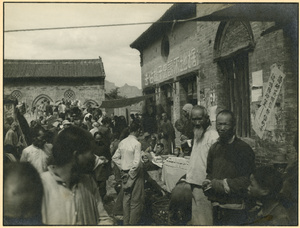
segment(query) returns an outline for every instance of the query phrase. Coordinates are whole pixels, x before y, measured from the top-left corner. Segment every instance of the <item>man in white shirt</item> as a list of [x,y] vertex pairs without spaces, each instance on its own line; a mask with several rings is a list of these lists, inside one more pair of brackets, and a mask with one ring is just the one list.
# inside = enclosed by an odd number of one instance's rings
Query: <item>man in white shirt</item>
[[130,135],[126,138],[121,141],[112,159],[121,171],[122,184],[123,194],[123,225],[136,225],[140,221],[141,215],[143,211],[144,201],[144,181],[143,172],[141,164],[141,143],[137,139],[140,127],[138,123],[132,123],[130,126]]
[[206,109],[202,106],[197,105],[193,107],[191,114],[191,119],[194,126],[194,141],[191,154],[189,166],[187,172],[186,181],[191,184],[192,192],[193,196],[192,203],[192,225],[213,225],[212,212],[212,207],[211,203],[203,193],[202,184],[206,177],[207,158],[209,149],[217,140],[219,136],[216,130],[211,129],[211,125],[209,117]]
[[92,125],[93,128],[90,130],[90,132],[92,135],[93,137],[95,133],[99,131],[99,129],[97,129],[101,126],[100,125],[98,122],[94,122]]
[[40,174],[48,170],[47,165],[48,167],[49,159],[50,161],[51,152],[47,146],[45,147],[46,142],[45,137],[45,130],[42,128],[38,128],[34,130],[33,135],[33,144],[25,148],[22,152],[22,154],[20,160],[22,162],[28,162],[32,164],[37,170]]

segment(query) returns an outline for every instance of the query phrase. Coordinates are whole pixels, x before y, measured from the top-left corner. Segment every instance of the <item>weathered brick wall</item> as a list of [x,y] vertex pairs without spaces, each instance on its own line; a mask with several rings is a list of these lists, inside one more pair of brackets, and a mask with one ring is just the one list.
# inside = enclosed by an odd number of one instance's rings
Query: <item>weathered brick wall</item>
[[[159,74],[163,71],[166,71],[167,78],[166,80],[170,79],[172,80],[176,79],[176,77],[189,72],[193,71],[198,67],[191,67],[190,62],[195,61],[188,58],[190,58],[189,50],[194,50],[198,47],[196,33],[196,22],[190,22],[186,23],[178,23],[173,26],[166,34],[168,35],[170,46],[170,50],[168,58],[166,59],[162,56],[161,51],[161,44],[164,33],[162,37],[151,45],[150,47],[146,48],[143,52],[142,81],[148,73],[151,72],[154,74]],[[166,112],[169,108],[164,95],[160,94],[161,97],[156,104],[161,106]],[[174,123],[180,114],[180,108],[176,102],[173,108],[176,113],[172,113],[171,118]],[[172,70],[172,65],[174,68],[175,61],[179,61],[184,61],[185,68],[182,68],[182,62],[180,63],[178,62],[178,66],[180,65],[180,69]],[[199,54],[196,49],[197,63],[198,65],[198,58]],[[162,78],[160,82],[165,81]],[[180,100],[180,104],[182,104],[182,100]],[[180,89],[180,93],[183,91]],[[173,94],[175,90],[174,87]],[[182,95],[180,94],[180,99]]]
[[174,25],[173,29],[169,28],[171,29],[165,34],[169,37],[170,50],[169,55],[167,60],[162,57],[161,52],[161,44],[164,34],[161,34],[161,38],[156,41],[143,51],[143,59],[142,74],[149,72],[156,68],[165,64],[169,61],[174,59],[180,56],[188,50],[197,47],[197,44],[195,32],[196,26],[196,22],[188,22],[186,23],[179,23]]
[[[223,54],[228,55],[232,52],[234,53],[250,41],[253,33],[254,49],[248,52],[250,101],[251,124],[253,124],[253,119],[261,101],[251,102],[252,73],[258,71],[262,70],[264,90],[270,75],[270,68],[275,62],[286,76],[274,109],[273,115],[269,124],[273,127],[268,127],[263,138],[258,138],[253,130],[251,130],[251,137],[243,139],[255,150],[257,165],[270,164],[275,154],[286,154],[288,158],[292,158],[296,154],[292,144],[297,131],[298,115],[298,77],[297,72],[298,66],[296,60],[298,56],[291,56],[294,48],[288,36],[280,29],[263,35],[261,34],[276,23],[271,22],[252,22],[247,25],[248,27],[242,27],[240,22],[232,24],[228,31],[228,36],[222,40],[223,44],[227,48]],[[216,36],[221,22],[200,22],[192,23],[183,23],[174,26],[173,31],[169,34],[170,48],[170,52],[169,59],[173,59],[188,50],[196,47],[197,53],[197,65],[196,70],[198,70],[197,83],[197,93],[198,103],[208,108],[218,106],[216,112],[225,108],[229,108],[229,96],[225,78],[222,73],[218,63],[214,61]],[[150,45],[143,53],[143,58],[142,75],[162,65],[165,61],[161,55],[161,40]],[[198,16],[214,12],[216,5],[200,4],[196,7]],[[181,94],[173,96],[180,99],[179,103],[181,108],[186,101],[186,94],[182,87],[175,91]],[[178,75],[174,75],[174,80],[178,76],[184,75],[189,71],[183,71]],[[194,72],[195,68],[189,70]],[[157,102],[162,101],[157,98]],[[174,116],[178,116],[177,112]]]
[[[276,154],[287,154],[288,159],[295,156],[295,151],[292,147],[292,143],[294,139],[297,128],[297,77],[296,70],[289,51],[292,48],[287,37],[285,37],[282,30],[278,30],[269,34],[261,36],[261,32],[274,25],[274,23],[258,22],[254,22],[250,24],[253,31],[255,46],[254,50],[249,53],[249,89],[252,85],[252,80],[251,73],[262,69],[263,73],[263,79],[264,87],[267,83],[270,75],[270,66],[275,62],[286,75],[283,86],[274,109],[274,116],[273,121],[274,129],[266,132],[263,139],[259,139],[252,129],[252,138],[244,140],[251,141],[252,146],[255,150],[258,165],[270,163]],[[218,106],[217,112],[224,108],[228,108],[228,89],[226,85],[225,79],[219,68],[217,63],[213,61],[214,48],[214,44],[219,23],[215,22],[198,22],[197,29],[198,42],[201,50],[199,61],[200,61],[198,86],[198,101],[203,105],[209,109],[210,106],[217,104]],[[236,33],[230,39],[226,38],[222,42],[233,42],[228,46],[234,49],[244,42],[248,42],[244,35],[241,31]],[[251,102],[251,110],[252,120],[260,102]],[[234,26],[233,31],[238,30]]]
[[[250,86],[252,84],[251,73],[259,70],[263,70],[263,78],[264,88],[265,88],[271,72],[270,67],[272,64],[276,63],[280,69],[286,76],[274,109],[271,120],[268,124],[274,126],[267,129],[262,139],[256,137],[254,131],[252,131],[253,138],[256,140],[257,158],[264,158],[261,160],[272,160],[275,154],[286,154],[288,159],[295,157],[295,151],[292,144],[297,132],[297,121],[298,123],[297,112],[298,105],[297,98],[298,96],[297,69],[293,62],[290,50],[294,48],[289,41],[289,37],[285,36],[282,29],[270,33],[262,36],[261,33],[268,28],[274,25],[274,23],[268,22],[252,22],[251,25],[255,40],[255,48],[253,52],[249,53]],[[260,103],[260,102],[252,102],[251,108],[252,119]]]
[[197,38],[200,49],[201,50],[199,59],[200,63],[199,71],[198,78],[199,76],[198,85],[198,102],[204,106],[208,109],[212,106],[218,104],[218,106],[226,106],[226,96],[227,98],[226,90],[223,89],[224,85],[222,78],[220,77],[219,69],[217,63],[215,63],[213,59],[214,51],[215,39],[219,24],[219,22],[198,22],[197,27]]
[[78,84],[70,82],[69,83],[65,83],[65,85],[60,85],[63,83],[50,83],[46,84],[36,83],[29,84],[25,86],[22,82],[22,84],[14,83],[15,84],[6,83],[4,87],[4,94],[10,95],[14,90],[18,90],[22,92],[23,98],[19,101],[24,101],[31,108],[33,103],[36,98],[43,94],[51,98],[53,102],[60,100],[64,97],[64,93],[69,89],[74,91],[76,97],[74,98],[80,100],[82,105],[88,100],[93,100],[100,104],[104,99],[104,89],[103,85],[95,85],[97,84],[92,85],[89,83],[82,83]]

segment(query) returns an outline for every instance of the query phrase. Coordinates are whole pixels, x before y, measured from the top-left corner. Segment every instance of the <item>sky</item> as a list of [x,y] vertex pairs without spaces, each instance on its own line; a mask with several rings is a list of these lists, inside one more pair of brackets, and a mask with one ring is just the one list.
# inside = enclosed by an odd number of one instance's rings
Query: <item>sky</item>
[[[113,26],[108,27],[56,30],[29,31],[23,32],[4,32],[4,59],[96,59],[100,56],[103,62],[107,80],[120,87],[126,84],[141,88],[141,73],[139,51],[135,49],[130,48],[130,44],[138,38],[151,24],[143,25]],[[4,3],[4,31],[10,30],[78,26],[104,25],[113,24],[138,23],[145,22],[156,22],[173,4],[161,4],[111,3]]]

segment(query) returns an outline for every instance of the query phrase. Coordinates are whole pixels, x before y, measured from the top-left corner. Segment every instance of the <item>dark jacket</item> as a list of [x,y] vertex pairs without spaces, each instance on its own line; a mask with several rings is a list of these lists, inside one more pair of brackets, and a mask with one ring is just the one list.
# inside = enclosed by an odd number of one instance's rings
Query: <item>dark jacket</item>
[[194,134],[193,131],[194,127],[191,121],[192,120],[188,120],[186,119],[181,118],[179,119],[175,122],[175,127],[181,134],[186,136],[188,139],[192,139],[194,138]]
[[239,138],[235,138],[231,144],[225,144],[218,141],[212,145],[209,151],[207,161],[207,179],[216,179],[221,180],[226,179],[230,189],[230,194],[217,194],[213,192],[209,195],[209,200],[218,202],[221,204],[240,204],[245,196],[247,196],[247,189],[250,183],[249,179],[250,175],[254,170],[255,166],[255,156],[253,151],[250,146]]
[[286,210],[279,202],[276,202],[273,206],[266,211],[259,211],[249,223],[244,225],[261,226],[287,226],[291,225],[290,220],[290,219]]
[[110,169],[111,157],[110,148],[104,144],[102,141],[101,145],[98,145],[97,148],[94,153],[98,156],[102,156],[106,157],[107,160],[108,158],[108,163],[99,165],[94,171],[94,176],[96,181],[106,181],[108,178],[110,174]]

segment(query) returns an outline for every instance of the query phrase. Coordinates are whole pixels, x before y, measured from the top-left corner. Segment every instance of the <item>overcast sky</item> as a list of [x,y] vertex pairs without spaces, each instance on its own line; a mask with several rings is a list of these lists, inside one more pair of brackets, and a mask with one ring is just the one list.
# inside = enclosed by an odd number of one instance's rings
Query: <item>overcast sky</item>
[[[136,49],[131,49],[129,45],[145,31],[151,24],[137,25],[110,27],[59,30],[16,32],[4,33],[4,59],[95,59],[100,56],[103,62],[107,80],[116,84],[116,86],[122,86],[126,83],[141,88],[141,73],[139,53]],[[81,26],[131,23],[150,22],[158,20],[172,4],[136,4],[130,3],[124,4],[90,3],[4,3],[4,30],[62,27],[69,26]]]

